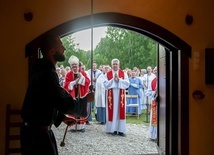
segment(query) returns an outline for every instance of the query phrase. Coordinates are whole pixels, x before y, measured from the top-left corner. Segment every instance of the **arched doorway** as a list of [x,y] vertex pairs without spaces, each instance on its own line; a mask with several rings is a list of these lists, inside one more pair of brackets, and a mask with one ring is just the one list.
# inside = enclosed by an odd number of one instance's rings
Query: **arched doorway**
[[[93,27],[106,26],[114,26],[123,28],[137,32],[149,37],[159,43],[158,54],[159,76],[158,78],[160,99],[159,104],[159,121],[158,144],[161,151],[165,152],[165,154],[180,155],[189,155],[189,122],[188,124],[189,116],[189,69],[189,63],[188,59],[191,55],[191,47],[179,38],[167,30],[153,23],[143,19],[137,17],[124,14],[116,13],[100,13],[93,15]],[[91,28],[91,16],[84,16],[86,17],[77,18],[62,24],[46,32],[45,34],[49,33],[53,33],[58,35],[62,37],[69,34],[82,30],[86,29]],[[28,44],[26,46],[26,57],[29,57],[29,70],[32,64],[38,57],[39,42],[44,34],[36,38]]]

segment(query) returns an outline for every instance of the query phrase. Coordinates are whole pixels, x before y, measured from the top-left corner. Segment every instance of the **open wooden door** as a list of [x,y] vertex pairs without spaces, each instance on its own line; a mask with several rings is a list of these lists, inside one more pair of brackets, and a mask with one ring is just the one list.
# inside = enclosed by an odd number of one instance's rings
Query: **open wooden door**
[[168,145],[169,139],[169,117],[170,93],[171,74],[170,69],[171,63],[170,54],[171,52],[166,49],[166,48],[159,44],[157,45],[158,71],[158,90],[159,94],[158,109],[158,139],[157,143],[158,147],[158,151],[160,155],[166,155],[170,153],[168,151],[170,146]]

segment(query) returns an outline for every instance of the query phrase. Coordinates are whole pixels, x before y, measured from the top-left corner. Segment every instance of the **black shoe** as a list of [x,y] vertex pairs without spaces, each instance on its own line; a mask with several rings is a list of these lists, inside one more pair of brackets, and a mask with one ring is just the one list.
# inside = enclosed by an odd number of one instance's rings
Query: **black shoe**
[[77,131],[84,132],[85,132],[85,129],[81,129]]
[[117,131],[115,131],[111,134],[113,135],[117,135]]
[[71,129],[70,132],[76,132],[76,130],[75,129]]
[[85,132],[85,129],[75,130],[76,129],[71,129],[70,132]]
[[123,137],[127,136],[122,132],[119,132],[118,134]]
[[103,125],[106,123],[102,122],[99,124]]
[[157,142],[157,139],[154,139],[150,138],[151,141],[156,142]]
[[89,121],[86,121],[86,125],[90,125]]

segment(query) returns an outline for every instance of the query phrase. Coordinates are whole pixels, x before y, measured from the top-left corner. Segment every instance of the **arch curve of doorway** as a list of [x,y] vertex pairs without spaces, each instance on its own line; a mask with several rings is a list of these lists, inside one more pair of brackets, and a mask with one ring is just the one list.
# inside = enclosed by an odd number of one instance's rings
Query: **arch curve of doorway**
[[[166,132],[168,132],[166,140],[166,154],[181,155],[186,154],[184,155],[189,155],[189,108],[189,67],[189,62],[188,58],[191,57],[191,47],[186,43],[178,37],[162,27],[156,24],[144,19],[137,17],[125,14],[117,13],[105,13],[99,13],[93,15],[93,27],[109,26],[113,26],[123,28],[137,32],[146,36],[154,40],[160,44],[173,53],[172,56],[172,61],[176,60],[171,64],[174,65],[172,75],[173,79],[175,83],[173,88],[177,91],[168,92],[169,96],[169,107],[167,107],[168,111],[166,114],[166,119],[167,123]],[[43,34],[39,36],[26,45],[25,54],[26,57],[29,57],[29,71],[31,66],[36,59],[38,59],[38,50],[40,46],[40,40],[44,35],[49,33],[58,35],[62,37],[82,30],[91,28],[91,15],[71,20],[55,27],[49,30]],[[171,102],[173,102],[173,106]]]
[[[161,44],[165,47],[171,49],[175,48],[174,49],[183,51],[187,56],[191,57],[191,47],[186,43],[175,35],[170,32],[162,27],[156,24],[144,19],[137,17],[125,14],[117,13],[99,13],[93,15],[93,27],[108,26],[114,26],[131,30],[138,32],[156,41]],[[34,50],[39,47],[39,42],[44,34],[50,33],[58,35],[62,37],[75,32],[91,28],[91,15],[87,16],[86,16],[74,19],[57,26],[36,38],[26,45],[25,57],[31,56],[34,52],[38,52]]]

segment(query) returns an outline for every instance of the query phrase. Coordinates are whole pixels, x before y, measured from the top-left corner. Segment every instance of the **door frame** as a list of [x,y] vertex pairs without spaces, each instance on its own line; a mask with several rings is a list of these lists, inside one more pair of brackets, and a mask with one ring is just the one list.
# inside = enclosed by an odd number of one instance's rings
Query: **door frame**
[[[173,81],[176,81],[177,85],[174,85],[173,89],[177,91],[167,92],[170,96],[170,103],[171,107],[165,107],[171,110],[166,114],[166,119],[167,123],[166,128],[167,135],[166,142],[166,147],[167,151],[166,154],[181,155],[189,155],[189,66],[189,59],[191,56],[191,47],[186,43],[178,37],[166,29],[154,23],[144,19],[126,14],[107,12],[103,13],[93,14],[93,17],[90,15],[70,20],[70,21],[61,24],[49,30],[36,38],[29,43],[25,47],[25,56],[29,58],[29,74],[31,66],[38,57],[38,50],[40,46],[40,41],[42,37],[46,34],[50,33],[55,34],[61,37],[83,30],[88,29],[94,27],[109,26],[113,26],[123,28],[137,32],[150,38],[154,40],[168,49],[172,52],[172,62],[173,68],[172,75]],[[91,23],[93,18],[93,24]]]

